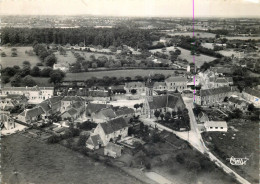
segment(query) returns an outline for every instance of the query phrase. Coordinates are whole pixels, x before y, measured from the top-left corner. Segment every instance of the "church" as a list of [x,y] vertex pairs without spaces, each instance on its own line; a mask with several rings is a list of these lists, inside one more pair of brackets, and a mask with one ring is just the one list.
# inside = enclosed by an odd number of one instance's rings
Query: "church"
[[148,118],[152,118],[154,117],[154,113],[156,110],[162,112],[162,113],[176,111],[177,113],[178,109],[182,110],[186,107],[185,106],[184,102],[180,93],[175,93],[157,96],[154,96],[153,93],[153,84],[151,79],[149,78],[146,84],[146,94],[143,109],[142,114],[146,116]]

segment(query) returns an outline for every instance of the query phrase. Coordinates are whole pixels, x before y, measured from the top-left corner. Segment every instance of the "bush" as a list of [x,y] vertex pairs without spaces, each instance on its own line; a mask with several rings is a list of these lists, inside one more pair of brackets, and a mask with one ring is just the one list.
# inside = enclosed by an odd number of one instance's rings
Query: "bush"
[[13,57],[17,57],[18,54],[16,52],[12,52],[11,56]]
[[58,143],[61,139],[59,136],[55,135],[52,136],[47,139],[47,143],[54,144],[54,143]]
[[146,162],[145,165],[146,169],[149,170],[151,169],[151,163],[150,162]]
[[7,56],[5,52],[2,52],[1,55],[1,57],[6,57]]
[[181,164],[184,164],[185,163],[185,159],[183,154],[178,154],[176,157],[176,161]]

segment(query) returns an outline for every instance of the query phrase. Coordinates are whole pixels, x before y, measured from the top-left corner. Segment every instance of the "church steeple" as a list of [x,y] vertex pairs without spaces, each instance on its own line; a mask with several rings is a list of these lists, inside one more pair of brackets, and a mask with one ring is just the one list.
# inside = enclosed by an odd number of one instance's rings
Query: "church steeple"
[[152,80],[150,76],[149,74],[149,76],[146,83],[146,97],[149,102],[153,101],[153,85]]

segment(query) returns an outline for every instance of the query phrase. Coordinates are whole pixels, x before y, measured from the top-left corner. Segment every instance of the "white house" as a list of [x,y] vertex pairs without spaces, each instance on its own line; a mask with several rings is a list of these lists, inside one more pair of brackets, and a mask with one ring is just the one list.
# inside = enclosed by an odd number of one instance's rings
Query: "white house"
[[245,89],[242,93],[243,98],[250,102],[254,104],[254,106],[259,107],[260,107],[260,91],[255,89],[249,88],[250,87],[246,88]]
[[187,89],[187,78],[185,77],[177,76],[174,76],[170,77],[165,80],[166,84],[168,90],[173,91],[178,90],[180,92]]
[[1,95],[5,96],[10,94],[23,95],[28,99],[28,103],[31,104],[38,104],[45,100],[50,98],[53,97],[54,91],[54,87],[41,87],[36,86],[32,87],[6,87],[1,89],[0,91]]
[[228,129],[226,121],[206,121],[204,124],[205,128],[207,132],[214,131],[218,131],[227,132],[227,128]]

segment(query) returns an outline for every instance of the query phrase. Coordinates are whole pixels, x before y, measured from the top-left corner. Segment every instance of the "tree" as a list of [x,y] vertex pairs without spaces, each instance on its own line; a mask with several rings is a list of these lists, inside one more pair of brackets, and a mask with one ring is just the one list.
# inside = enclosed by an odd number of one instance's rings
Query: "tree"
[[50,73],[54,70],[52,68],[48,67],[43,69],[42,69],[40,73],[41,76],[44,77],[50,77]]
[[86,140],[87,142],[88,136],[86,135],[81,135],[80,134],[79,139],[77,143],[78,146],[85,146],[86,144]]
[[11,57],[17,57],[18,54],[16,52],[12,52],[11,55]]
[[140,108],[143,108],[143,103],[141,103],[139,104]]
[[31,67],[31,63],[28,61],[23,61],[23,68],[25,68],[29,67],[30,68]]
[[154,115],[157,119],[157,121],[160,115],[160,111],[156,110],[155,109]]
[[134,107],[136,110],[140,107],[139,104],[134,104]]
[[172,111],[172,115],[173,119],[177,114],[176,111]]
[[132,96],[133,95],[137,93],[137,90],[136,89],[132,89],[131,92]]
[[32,76],[28,75],[24,77],[22,81],[23,85],[25,86],[32,87],[36,85],[36,83],[33,79]]
[[50,74],[50,78],[49,82],[52,83],[56,84],[61,82],[65,76],[65,73],[60,70],[53,70]]
[[6,57],[6,53],[5,52],[1,52],[1,57]]
[[164,114],[160,114],[161,120],[163,120],[164,116]]
[[35,66],[34,66],[30,72],[30,76],[31,75],[35,77],[40,76],[40,72],[41,72],[39,67]]
[[170,112],[166,112],[164,118],[166,121],[167,123],[171,117],[171,113]]
[[252,103],[248,105],[248,111],[252,111],[250,112],[254,111],[255,108],[254,103],[253,105]]
[[22,78],[20,74],[15,74],[11,81],[11,86],[18,87],[19,87],[21,82],[21,78]]
[[1,77],[3,84],[9,83],[10,81],[10,77],[8,76],[3,76]]
[[48,56],[44,58],[44,62],[46,66],[48,66],[52,67],[57,61],[57,60],[54,54],[50,54],[52,55],[48,55]]
[[227,95],[224,99],[224,102],[228,102],[228,98]]

